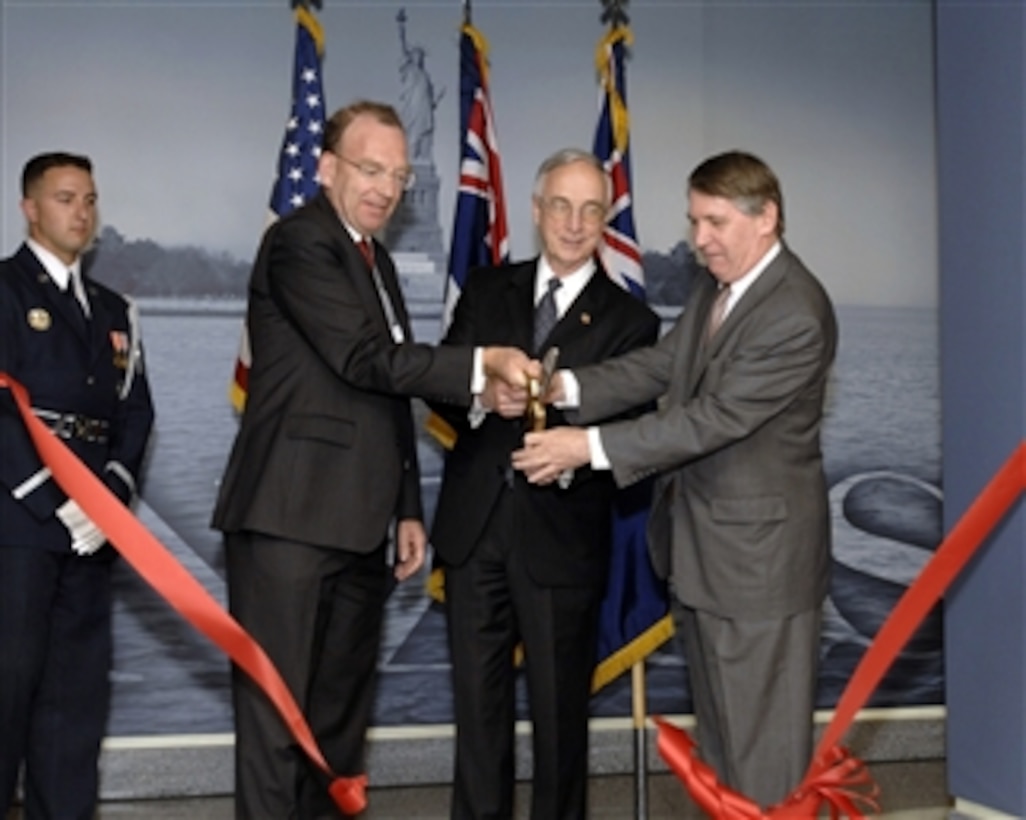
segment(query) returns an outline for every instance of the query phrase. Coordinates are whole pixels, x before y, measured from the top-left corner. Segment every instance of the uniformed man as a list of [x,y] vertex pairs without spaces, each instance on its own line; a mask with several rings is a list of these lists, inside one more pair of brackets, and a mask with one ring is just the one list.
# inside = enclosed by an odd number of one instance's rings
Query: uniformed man
[[[115,553],[76,502],[57,485],[36,452],[9,390],[0,388],[0,816],[14,800],[19,771],[23,762],[25,818],[93,818],[98,795],[98,756],[108,714],[111,653],[111,562]],[[63,153],[34,156],[23,168],[21,207],[27,221],[27,239],[14,256],[0,262],[0,369],[29,391],[34,413],[125,503],[133,497],[154,415],[144,368],[135,308],[124,297],[83,275],[82,254],[93,239],[97,224],[97,196],[89,158]]]

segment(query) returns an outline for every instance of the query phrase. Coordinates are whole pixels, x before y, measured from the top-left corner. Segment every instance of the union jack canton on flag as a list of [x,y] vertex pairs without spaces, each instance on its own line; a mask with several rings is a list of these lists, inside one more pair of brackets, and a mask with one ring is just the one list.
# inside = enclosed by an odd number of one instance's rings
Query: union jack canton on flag
[[460,114],[461,132],[464,136],[461,148],[460,176],[451,246],[442,328],[448,327],[455,306],[470,270],[475,267],[493,266],[507,262],[509,257],[507,220],[500,161],[488,88],[487,67],[488,44],[483,34],[468,22],[461,29]]
[[595,135],[594,153],[603,163],[612,183],[612,208],[604,231],[600,254],[604,265],[610,277],[623,287],[644,300],[645,291],[640,249],[637,241],[633,214],[629,144],[629,121],[626,98],[626,87],[624,61],[625,49],[632,41],[630,30],[624,26],[616,26],[599,43],[596,60],[601,79],[599,91],[600,116]]

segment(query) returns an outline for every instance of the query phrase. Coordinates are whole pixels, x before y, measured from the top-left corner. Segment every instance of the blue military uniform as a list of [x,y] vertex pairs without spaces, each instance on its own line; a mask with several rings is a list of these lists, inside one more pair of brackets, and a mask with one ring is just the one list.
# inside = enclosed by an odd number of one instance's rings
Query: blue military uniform
[[[41,462],[8,390],[0,390],[0,728],[0,810],[12,800],[20,761],[25,760],[25,805],[27,817],[92,817],[97,791],[96,753],[106,726],[111,648],[110,563],[115,554],[110,545],[87,557],[73,553],[68,530],[55,513],[68,499]],[[89,318],[59,288],[28,244],[0,264],[0,370],[27,388],[35,414],[125,503],[132,498],[154,417],[133,305],[120,295],[86,278]]]

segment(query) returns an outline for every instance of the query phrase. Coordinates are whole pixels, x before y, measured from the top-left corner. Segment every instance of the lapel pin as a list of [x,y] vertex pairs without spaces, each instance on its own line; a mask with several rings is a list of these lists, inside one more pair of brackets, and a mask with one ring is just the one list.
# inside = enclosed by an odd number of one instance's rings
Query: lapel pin
[[592,320],[590,313],[584,311],[581,315],[580,320],[583,325],[590,325]]
[[28,311],[27,317],[27,321],[30,327],[37,331],[45,331],[49,329],[52,321],[49,312],[43,308],[33,308]]

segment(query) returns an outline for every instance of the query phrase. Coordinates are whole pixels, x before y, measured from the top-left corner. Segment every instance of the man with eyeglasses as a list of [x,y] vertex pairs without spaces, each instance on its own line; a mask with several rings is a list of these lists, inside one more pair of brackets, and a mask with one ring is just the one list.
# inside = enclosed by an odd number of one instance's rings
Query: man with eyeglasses
[[[534,487],[511,469],[511,453],[521,445],[525,420],[502,417],[510,400],[498,389],[487,391],[470,413],[437,407],[458,433],[454,448],[448,453],[430,541],[444,570],[457,735],[451,818],[512,818],[514,785],[515,647],[523,643],[533,735],[532,819],[537,820],[582,820],[587,816],[588,722],[591,684],[597,650],[598,619],[610,561],[613,482],[609,475],[582,468],[558,485]],[[567,148],[543,161],[536,176],[532,207],[542,254],[526,262],[472,272],[458,302],[444,345],[512,344],[530,350],[538,359],[557,346],[561,366],[578,367],[654,342],[660,325],[655,313],[609,278],[595,255],[610,205],[610,185],[601,163],[591,153]],[[549,408],[546,424],[563,425],[562,412]]]
[[[426,548],[411,395],[469,404],[472,394],[485,392],[486,377],[506,379],[511,403],[525,403],[527,377],[538,375],[538,365],[514,347],[436,348],[414,343],[393,262],[374,237],[386,224],[412,179],[402,125],[392,106],[362,100],[338,111],[327,122],[318,169],[321,190],[312,201],[275,223],[266,233],[250,281],[247,321],[253,356],[247,401],[214,511],[213,526],[225,533],[229,610],[270,655],[300,705],[334,772],[351,778],[363,773],[364,735],[370,719],[384,605],[392,580],[403,581],[421,568]],[[240,819],[337,816],[322,777],[302,755],[275,710],[244,673],[234,669],[233,686],[236,732],[236,814]],[[387,546],[394,521],[395,568],[387,566]]]

